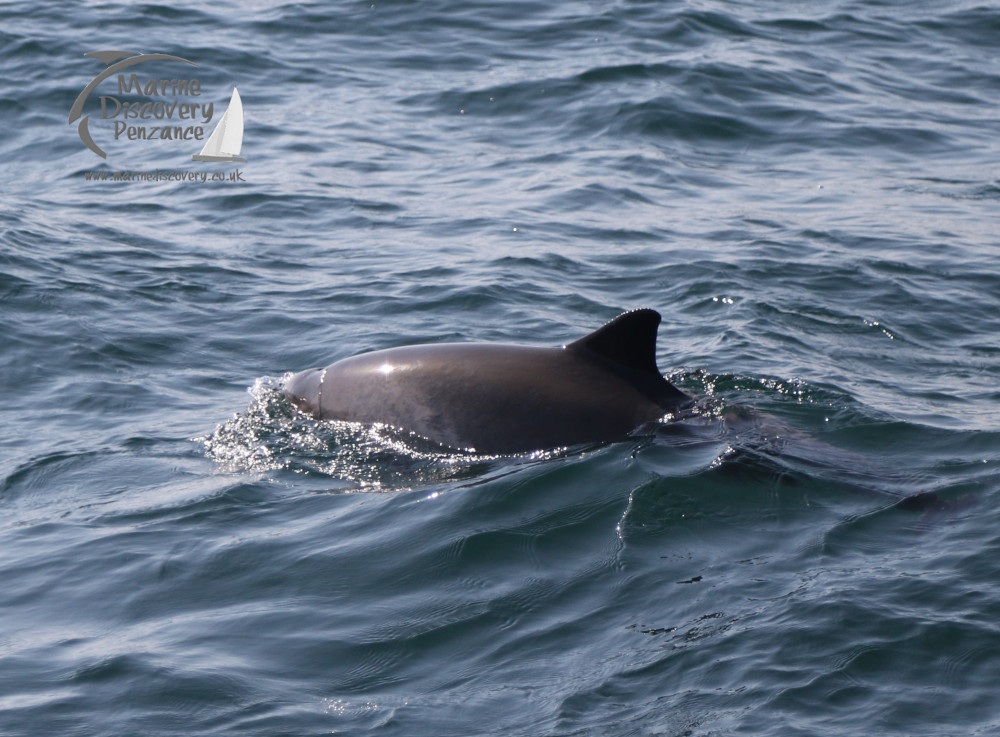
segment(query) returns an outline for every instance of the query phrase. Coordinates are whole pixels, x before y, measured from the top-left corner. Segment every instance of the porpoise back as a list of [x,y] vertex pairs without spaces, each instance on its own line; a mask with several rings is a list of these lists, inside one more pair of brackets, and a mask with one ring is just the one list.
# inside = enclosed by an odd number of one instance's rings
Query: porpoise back
[[453,343],[418,345],[370,352],[339,361],[323,369],[308,369],[289,378],[282,391],[298,408],[319,419],[388,424],[451,447],[486,454],[514,454],[621,438],[636,428],[691,404],[692,398],[666,381],[656,367],[655,344],[660,315],[650,308],[624,313],[590,334],[567,345],[553,348],[481,343]]

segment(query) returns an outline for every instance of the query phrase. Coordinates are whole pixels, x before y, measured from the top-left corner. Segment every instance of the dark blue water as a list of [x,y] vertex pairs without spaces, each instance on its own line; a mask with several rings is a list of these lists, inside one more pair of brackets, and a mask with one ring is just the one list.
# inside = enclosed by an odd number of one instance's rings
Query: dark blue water
[[[373,2],[332,3],[8,3],[0,6],[0,383],[0,733],[7,735],[782,735],[986,735],[1000,732],[996,687],[1000,664],[1000,114],[1000,9],[980,3]],[[639,305],[661,311],[658,363],[674,382],[701,397],[703,412],[642,437],[530,458],[472,458],[375,429],[321,425],[297,415],[275,390],[286,373],[380,347],[464,339],[558,346]],[[74,100],[106,64],[84,53],[105,50],[174,54],[199,65],[165,61],[134,67],[141,79],[199,79],[202,94],[169,99],[215,103],[210,134],[236,85],[245,105],[244,163],[193,163],[202,141],[116,139],[98,97],[118,95],[110,78],[85,103],[101,159],[67,122]],[[222,173],[223,181],[111,181],[123,172]]]

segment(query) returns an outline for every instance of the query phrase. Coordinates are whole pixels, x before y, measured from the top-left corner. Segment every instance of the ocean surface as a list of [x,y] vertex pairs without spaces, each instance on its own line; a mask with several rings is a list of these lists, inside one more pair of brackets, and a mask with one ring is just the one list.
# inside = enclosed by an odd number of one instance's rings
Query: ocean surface
[[[250,2],[6,2],[0,8],[0,734],[5,736],[546,735],[1000,735],[1000,8],[988,2],[511,1]],[[382,428],[315,422],[295,412],[277,390],[288,373],[378,348],[448,340],[559,346],[638,306],[661,312],[657,359],[668,379],[700,398],[697,414],[615,442],[501,459],[459,453]],[[242,162],[194,162],[237,87],[243,103]],[[85,53],[159,54],[87,88],[114,61]],[[77,100],[100,157],[69,118]]]

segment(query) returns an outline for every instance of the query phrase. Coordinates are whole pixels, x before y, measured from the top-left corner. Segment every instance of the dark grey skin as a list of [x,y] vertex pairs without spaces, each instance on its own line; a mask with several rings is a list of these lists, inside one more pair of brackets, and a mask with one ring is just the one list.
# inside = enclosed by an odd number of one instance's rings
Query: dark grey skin
[[586,337],[561,347],[549,348],[499,344],[463,343],[431,344],[381,350],[343,359],[323,369],[310,369],[291,376],[282,392],[300,409],[318,419],[389,424],[453,448],[487,454],[514,454],[619,439],[639,427],[694,404],[692,398],[663,379],[656,365],[655,344],[660,315],[649,308],[624,313]]

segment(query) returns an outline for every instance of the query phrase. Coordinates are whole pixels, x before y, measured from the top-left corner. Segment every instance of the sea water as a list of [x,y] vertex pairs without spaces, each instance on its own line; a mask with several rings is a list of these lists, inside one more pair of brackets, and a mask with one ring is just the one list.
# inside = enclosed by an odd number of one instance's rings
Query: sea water
[[[0,733],[7,735],[781,735],[985,735],[1000,732],[1000,471],[1000,183],[1000,11],[985,3],[810,2],[374,2],[322,3],[6,3],[0,7],[0,383]],[[702,413],[620,441],[514,458],[470,457],[384,429],[320,424],[296,414],[278,392],[283,375],[369,350],[430,341],[495,341],[552,347],[570,341],[635,306],[661,311],[657,361],[670,380],[699,397]],[[237,87],[244,105],[243,163],[193,162]],[[211,117],[127,119],[147,132],[131,139],[101,112],[101,96],[141,103],[213,105]],[[108,64],[88,52],[178,56],[132,65],[143,94],[108,77],[83,98],[81,118],[68,122],[75,101]],[[201,126],[187,138],[148,133],[153,126]],[[149,79],[189,83],[147,95]]]

